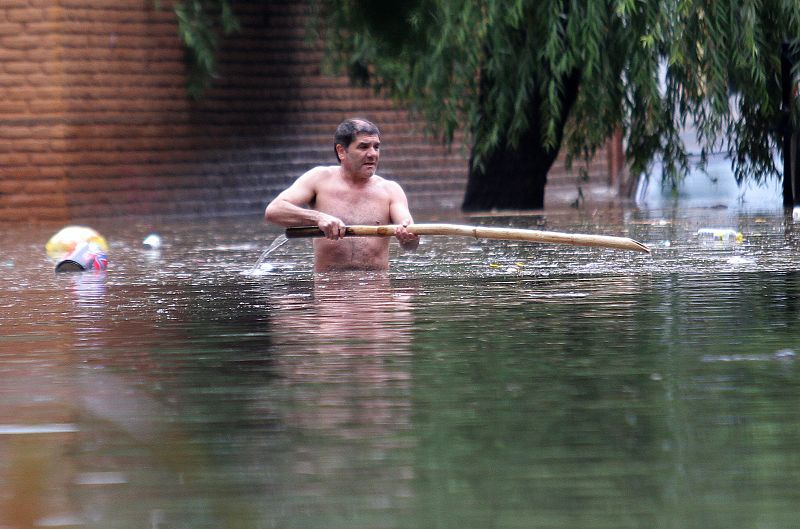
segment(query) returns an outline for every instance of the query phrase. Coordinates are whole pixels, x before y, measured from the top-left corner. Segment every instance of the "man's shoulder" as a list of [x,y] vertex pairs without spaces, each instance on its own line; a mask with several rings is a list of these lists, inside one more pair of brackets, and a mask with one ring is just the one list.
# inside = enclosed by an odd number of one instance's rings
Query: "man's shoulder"
[[388,191],[392,193],[401,192],[402,188],[399,183],[393,180],[380,176],[376,174],[377,175],[373,175],[373,178],[377,179],[375,183]]
[[396,185],[396,183],[388,178],[381,176],[377,174],[373,174],[371,178],[371,184],[384,187],[390,187]]
[[317,166],[307,171],[298,178],[297,183],[300,185],[316,187],[317,185],[321,185],[335,177],[338,166]]
[[330,177],[335,175],[340,167],[338,166],[317,166],[305,172],[304,176],[320,178]]

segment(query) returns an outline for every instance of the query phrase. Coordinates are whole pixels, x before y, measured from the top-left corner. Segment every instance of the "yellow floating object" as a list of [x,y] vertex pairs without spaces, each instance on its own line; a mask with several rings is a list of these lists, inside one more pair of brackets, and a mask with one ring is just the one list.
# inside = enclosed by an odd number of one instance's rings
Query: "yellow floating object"
[[77,245],[81,243],[93,243],[97,245],[104,251],[108,251],[108,246],[107,242],[103,236],[93,229],[85,226],[72,225],[65,227],[51,237],[46,244],[45,248],[47,253],[50,258],[55,259],[61,258],[74,250]]

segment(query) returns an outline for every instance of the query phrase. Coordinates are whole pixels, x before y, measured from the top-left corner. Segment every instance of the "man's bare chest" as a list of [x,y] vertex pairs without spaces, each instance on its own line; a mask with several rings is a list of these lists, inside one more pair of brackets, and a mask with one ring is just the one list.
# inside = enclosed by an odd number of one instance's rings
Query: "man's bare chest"
[[388,223],[390,216],[390,199],[387,193],[383,192],[379,189],[367,189],[349,190],[333,190],[319,196],[315,206],[318,210],[340,218],[347,224],[383,224]]

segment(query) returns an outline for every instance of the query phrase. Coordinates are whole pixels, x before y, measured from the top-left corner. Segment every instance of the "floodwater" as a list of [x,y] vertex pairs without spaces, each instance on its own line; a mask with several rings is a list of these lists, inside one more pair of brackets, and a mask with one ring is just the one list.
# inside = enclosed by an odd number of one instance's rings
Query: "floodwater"
[[[43,246],[58,227],[11,227],[0,236],[0,527],[14,529],[40,527],[236,529],[263,528],[393,528],[716,529],[797,527],[800,490],[800,226],[779,212],[744,213],[725,210],[612,210],[551,212],[537,217],[436,218],[430,220],[629,236],[651,246],[651,255],[604,249],[428,236],[415,254],[402,254],[394,242],[389,274],[313,275],[309,240],[291,240],[260,258],[281,232],[254,219],[116,221],[94,225],[110,242],[109,271],[55,274]],[[733,247],[703,246],[695,233],[705,227],[735,228],[745,239]],[[159,251],[144,249],[140,241],[152,230],[165,242]]]

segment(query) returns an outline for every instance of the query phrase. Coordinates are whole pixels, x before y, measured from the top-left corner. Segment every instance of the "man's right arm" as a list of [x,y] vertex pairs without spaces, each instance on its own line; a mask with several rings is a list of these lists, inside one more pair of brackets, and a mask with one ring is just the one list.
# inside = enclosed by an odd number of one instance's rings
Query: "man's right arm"
[[323,232],[327,238],[335,240],[345,235],[345,225],[340,219],[313,209],[308,208],[316,196],[317,183],[318,179],[324,176],[324,168],[319,167],[309,171],[301,176],[288,188],[282,192],[273,200],[269,203],[265,211],[265,220],[272,223],[287,227],[292,226],[317,225]]

